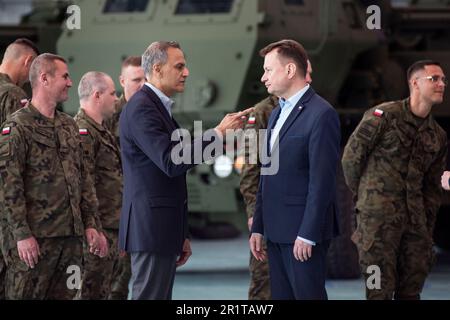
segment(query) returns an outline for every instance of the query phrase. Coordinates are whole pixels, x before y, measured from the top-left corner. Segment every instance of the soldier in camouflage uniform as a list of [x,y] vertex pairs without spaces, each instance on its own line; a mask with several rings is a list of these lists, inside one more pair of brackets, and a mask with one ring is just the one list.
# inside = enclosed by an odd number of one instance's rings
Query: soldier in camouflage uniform
[[[0,125],[5,121],[8,116],[23,106],[27,100],[27,96],[22,87],[28,80],[29,69],[33,60],[39,53],[35,45],[27,39],[22,38],[16,40],[7,47],[0,68]],[[0,251],[0,299],[5,299],[5,287],[6,265],[4,261],[2,251]],[[0,223],[7,223],[2,221],[4,216],[0,208]],[[0,243],[0,248],[4,247]]]
[[115,106],[115,111],[112,117],[106,120],[105,125],[109,130],[111,132],[115,135],[117,140],[120,146],[119,135],[119,120],[121,112],[124,106],[129,100],[142,86],[145,82],[145,77],[144,72],[141,66],[141,56],[130,56],[124,60],[121,67],[121,74],[119,78],[119,82],[123,89],[123,93],[120,97]]
[[120,151],[115,138],[102,124],[105,119],[112,116],[117,98],[113,81],[107,74],[100,72],[87,72],[79,82],[78,92],[80,100],[80,109],[75,119],[78,125],[82,144],[84,165],[89,174],[94,177],[95,194],[98,201],[98,213],[104,233],[109,242],[110,250],[107,257],[103,258],[91,255],[85,247],[82,283],[81,289],[76,296],[80,299],[107,299],[111,291],[111,286],[113,278],[113,273],[119,263],[118,240],[118,231],[122,197],[122,170],[120,156]]
[[7,116],[16,111],[24,105],[28,98],[26,93],[22,88],[24,84],[28,81],[30,67],[32,62],[39,53],[35,45],[27,39],[22,38],[16,40],[7,47],[0,68],[0,126],[6,120]]
[[[356,197],[357,228],[352,237],[358,248],[361,268],[367,282],[366,295],[368,299],[419,299],[426,278],[433,263],[432,238],[437,211],[440,205],[441,197],[440,178],[445,166],[447,151],[447,139],[445,131],[440,127],[430,114],[433,105],[442,103],[446,80],[439,64],[432,61],[418,61],[410,67],[407,74],[410,90],[410,97],[402,101],[387,102],[368,110],[347,143],[342,161],[346,182]],[[377,266],[381,272],[381,286],[377,285],[377,281],[371,276],[375,270],[368,266]]]
[[[3,126],[0,138],[0,201],[7,223],[1,225],[0,233],[3,245],[6,250],[5,259],[7,264],[6,287],[6,298],[11,299],[72,299],[76,291],[69,284],[68,268],[72,266],[81,266],[82,252],[82,237],[85,233],[92,250],[98,250],[97,254],[104,254],[107,250],[105,244],[101,242],[95,228],[101,225],[93,210],[95,203],[89,177],[85,173],[81,160],[82,154],[77,126],[74,120],[67,115],[55,110],[57,103],[67,100],[68,90],[72,85],[64,58],[50,54],[42,54],[35,59],[30,70],[30,80],[33,92],[32,103],[10,116]],[[78,285],[75,278],[73,285]]]
[[[120,147],[119,130],[119,120],[122,109],[128,100],[141,88],[145,81],[145,77],[144,72],[141,66],[141,56],[130,56],[124,60],[121,67],[121,74],[119,78],[120,84],[123,89],[123,93],[115,105],[115,111],[112,117],[105,122],[105,127],[116,136],[117,143]],[[128,298],[128,287],[131,276],[131,264],[130,257],[124,252],[120,252],[119,262],[115,267],[109,299],[116,300],[123,300]]]
[[[245,148],[246,156],[246,160],[242,168],[240,184],[240,191],[243,196],[246,208],[248,219],[248,225],[250,231],[251,229],[256,201],[256,195],[258,190],[260,171],[260,164],[251,164],[247,162],[249,155],[249,148]],[[249,300],[271,300],[269,272],[269,265],[267,261],[257,261],[251,253],[250,255],[249,269],[251,278],[248,296]],[[248,121],[244,128],[245,130],[252,129],[258,134],[260,129],[267,129],[268,120],[272,111],[278,104],[278,98],[274,96],[270,96],[255,105],[253,113],[249,116]],[[306,81],[311,84],[312,80],[311,76],[312,72],[312,68],[309,59],[306,77]],[[263,244],[263,250],[267,250],[265,242]]]

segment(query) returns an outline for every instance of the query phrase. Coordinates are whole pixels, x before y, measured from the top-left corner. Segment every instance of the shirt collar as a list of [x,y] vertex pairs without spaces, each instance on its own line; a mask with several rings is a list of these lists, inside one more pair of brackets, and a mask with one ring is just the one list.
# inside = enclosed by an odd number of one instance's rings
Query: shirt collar
[[154,86],[150,83],[146,82],[145,85],[152,89],[161,101],[164,106],[168,112],[170,116],[172,116],[171,109],[174,103],[174,101],[167,96],[160,90]]
[[87,121],[88,123],[99,131],[104,132],[102,131],[106,131],[106,130],[102,125],[98,124],[95,120],[88,116],[84,109],[80,108],[79,111],[79,116]]
[[305,84],[307,85],[304,87],[295,94],[288,99],[287,100],[282,98],[279,99],[279,102],[282,109],[285,107],[292,107],[296,105],[309,88],[310,87],[309,84]]
[[418,127],[419,131],[426,129],[424,128],[429,128],[434,129],[434,119],[431,113],[425,118],[423,120],[420,125],[419,125],[415,115],[412,113],[410,105],[410,98],[408,97],[407,99],[403,100],[403,110],[405,113],[405,120],[410,123],[414,125],[416,127]]
[[8,74],[2,73],[0,73],[0,80],[2,80],[2,82],[5,82],[13,84],[12,80],[11,79]]

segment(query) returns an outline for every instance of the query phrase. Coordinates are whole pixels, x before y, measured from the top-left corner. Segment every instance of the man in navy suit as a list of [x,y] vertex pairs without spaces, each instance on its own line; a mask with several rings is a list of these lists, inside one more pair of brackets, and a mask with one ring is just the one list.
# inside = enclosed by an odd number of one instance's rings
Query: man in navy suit
[[[316,94],[305,78],[308,58],[304,48],[298,43],[292,40],[284,40],[271,44],[259,52],[264,58],[264,74],[261,80],[266,86],[269,93],[279,97],[279,105],[270,116],[265,146],[272,160],[279,159],[278,173],[264,175],[264,165],[262,169],[250,241],[250,248],[256,259],[263,260],[267,257],[262,247],[263,235],[267,241],[272,297],[274,299],[328,299],[325,288],[326,268],[326,255],[330,239],[338,235],[338,217],[336,200],[336,170],[339,158],[340,140],[340,125],[337,113],[329,103]],[[273,157],[276,152],[279,157]]]
[[[228,114],[216,128],[206,131],[201,139],[186,142],[172,141],[172,133],[180,127],[172,117],[172,109],[173,101],[169,98],[176,93],[184,91],[185,81],[189,74],[183,52],[177,42],[158,41],[151,44],[142,56],[142,65],[147,81],[143,87],[133,95],[122,111],[119,122],[121,147],[124,177],[124,187],[122,208],[119,232],[119,247],[131,254],[132,274],[132,299],[171,299],[176,267],[185,264],[191,254],[190,242],[188,238],[186,171],[195,165],[193,151],[198,150],[202,151],[209,145],[215,141],[222,145],[222,137],[227,129],[235,129],[243,126],[245,116],[252,109],[232,114]],[[174,149],[189,153],[190,163],[175,164],[172,157]]]

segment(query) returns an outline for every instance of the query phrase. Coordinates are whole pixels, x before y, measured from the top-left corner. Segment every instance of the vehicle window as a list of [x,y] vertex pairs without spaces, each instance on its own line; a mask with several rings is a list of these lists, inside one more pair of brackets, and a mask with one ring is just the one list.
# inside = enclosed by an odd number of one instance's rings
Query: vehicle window
[[288,5],[304,5],[304,0],[285,0],[285,4]]
[[138,12],[142,12],[146,11],[148,4],[150,0],[107,0],[103,9],[103,13],[117,13]]
[[221,13],[230,13],[234,0],[179,0],[175,13],[176,14],[200,14]]

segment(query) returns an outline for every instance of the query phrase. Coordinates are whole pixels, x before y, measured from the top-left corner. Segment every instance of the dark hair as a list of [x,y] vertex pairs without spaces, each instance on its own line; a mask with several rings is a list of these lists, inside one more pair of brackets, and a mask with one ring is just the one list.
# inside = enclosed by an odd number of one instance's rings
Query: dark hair
[[407,72],[407,80],[410,81],[413,74],[420,70],[422,70],[426,67],[424,66],[432,65],[441,66],[440,63],[432,60],[422,60],[414,62],[408,69]]
[[139,67],[141,66],[141,62],[142,60],[141,56],[128,56],[122,63],[122,69],[126,67],[131,66]]
[[296,65],[301,71],[304,78],[306,76],[307,64],[308,56],[303,46],[299,43],[293,40],[288,39],[272,43],[260,50],[259,54],[264,57],[273,50],[277,50],[278,54],[285,58],[292,59]]
[[31,49],[35,52],[36,55],[39,55],[40,53],[37,47],[31,40],[24,38],[18,38],[12,43],[18,45],[25,46]]

